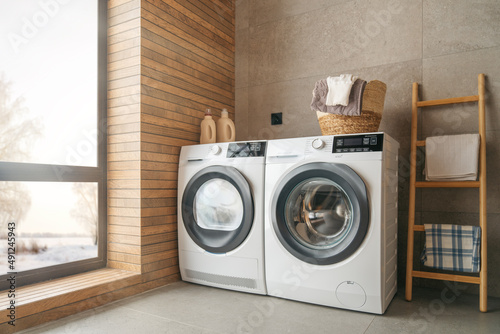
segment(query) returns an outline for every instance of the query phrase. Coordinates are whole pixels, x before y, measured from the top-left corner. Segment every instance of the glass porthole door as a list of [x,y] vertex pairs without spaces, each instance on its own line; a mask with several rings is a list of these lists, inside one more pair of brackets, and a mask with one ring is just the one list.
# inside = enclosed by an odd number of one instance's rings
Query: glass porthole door
[[288,229],[294,238],[304,246],[319,250],[329,248],[341,242],[348,234],[352,225],[352,204],[342,188],[334,182],[325,178],[311,178],[303,181],[292,190],[285,202],[285,220]]
[[369,224],[369,211],[367,193],[364,182],[351,168],[344,164],[310,163],[299,167],[288,173],[278,186],[271,203],[273,228],[283,246],[294,256],[308,263],[322,265],[337,263],[347,258],[358,249],[367,232]]
[[214,178],[202,184],[196,192],[193,203],[193,216],[196,224],[201,228],[209,230],[230,231],[234,231],[241,225],[243,216],[243,201],[236,187],[232,185],[229,181],[219,178]]
[[185,228],[192,239],[197,245],[210,252],[217,253],[226,253],[238,247],[246,238],[251,228],[253,221],[254,206],[252,194],[249,184],[244,177],[237,169],[227,166],[211,166],[201,170],[192,177],[185,189],[182,201],[182,214]]

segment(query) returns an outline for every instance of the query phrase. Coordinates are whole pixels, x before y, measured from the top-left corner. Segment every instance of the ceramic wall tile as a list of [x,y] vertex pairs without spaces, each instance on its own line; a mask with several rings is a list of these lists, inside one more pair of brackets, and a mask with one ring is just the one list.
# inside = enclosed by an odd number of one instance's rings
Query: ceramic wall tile
[[310,0],[306,1],[302,0],[268,0],[264,1],[249,1],[250,5],[251,25],[260,25],[268,22],[280,20],[284,18],[300,15],[309,12],[321,10],[325,10],[327,8],[336,6],[340,4],[352,1],[353,0]]
[[249,57],[250,75],[250,86],[284,81],[316,75],[337,75],[349,70],[417,59],[421,59],[421,3],[413,1],[370,1],[352,1],[333,6],[256,26],[250,26]]
[[[500,80],[500,68],[497,63],[500,58],[500,47],[485,49],[426,59],[423,60],[423,79],[420,92],[422,99],[426,100],[473,95],[477,95],[478,87],[478,73],[484,73],[486,77],[485,83],[486,99],[486,130],[500,130]],[[425,131],[421,134],[425,137],[430,135],[478,132],[477,107],[477,103],[471,103],[449,106],[437,107],[424,111],[423,124]]]
[[447,0],[423,0],[423,54],[425,58],[486,48],[500,46],[500,8],[498,0],[465,1]]
[[[235,30],[237,31],[243,29],[247,29],[249,26],[249,9],[250,5],[252,2],[252,0],[236,0],[235,3]],[[236,37],[236,41],[237,43],[237,39]]]

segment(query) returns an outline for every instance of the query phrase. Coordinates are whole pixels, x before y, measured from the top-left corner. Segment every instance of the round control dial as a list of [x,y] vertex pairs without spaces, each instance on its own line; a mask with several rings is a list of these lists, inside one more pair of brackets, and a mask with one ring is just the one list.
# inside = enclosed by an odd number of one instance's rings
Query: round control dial
[[215,155],[219,154],[221,151],[221,147],[218,145],[213,145],[210,150],[211,153]]
[[320,149],[324,147],[325,145],[325,143],[322,139],[318,138],[317,138],[312,141],[312,147],[315,149]]

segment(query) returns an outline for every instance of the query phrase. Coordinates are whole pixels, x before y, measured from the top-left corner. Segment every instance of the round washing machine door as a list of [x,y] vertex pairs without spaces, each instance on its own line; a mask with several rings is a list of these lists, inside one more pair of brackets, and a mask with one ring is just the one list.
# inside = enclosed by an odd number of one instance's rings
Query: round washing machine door
[[359,247],[364,239],[369,227],[369,206],[366,187],[360,176],[353,170],[345,164],[335,164],[334,163],[311,163],[300,166],[288,173],[278,185],[274,194],[271,205],[271,210],[273,228],[281,244],[293,255],[299,259],[308,263],[320,265],[333,264],[344,260],[354,253]]
[[249,233],[253,223],[254,207],[253,197],[250,186],[244,176],[235,168],[228,166],[211,166],[201,170],[193,176],[185,188],[182,199],[182,215],[185,228],[193,241],[199,246],[207,251],[214,253],[226,253],[236,248],[245,240]]

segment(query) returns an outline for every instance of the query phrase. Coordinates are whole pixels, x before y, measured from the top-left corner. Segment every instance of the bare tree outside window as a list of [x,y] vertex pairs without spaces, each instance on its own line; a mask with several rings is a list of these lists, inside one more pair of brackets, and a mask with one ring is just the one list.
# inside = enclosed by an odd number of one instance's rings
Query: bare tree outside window
[[73,190],[77,196],[78,203],[71,212],[72,216],[78,221],[91,236],[95,245],[97,245],[98,239],[98,232],[97,228],[98,224],[97,199],[98,197],[96,184],[91,183],[74,183]]
[[[33,144],[41,135],[41,125],[37,119],[29,117],[29,111],[23,104],[23,99],[20,97],[14,99],[11,94],[11,83],[6,80],[2,73],[0,76],[0,161],[17,161],[29,155],[29,146]],[[0,238],[5,238],[7,229],[6,228],[8,222],[15,221],[18,226],[28,211],[31,203],[31,199],[29,191],[20,183],[0,181]]]

